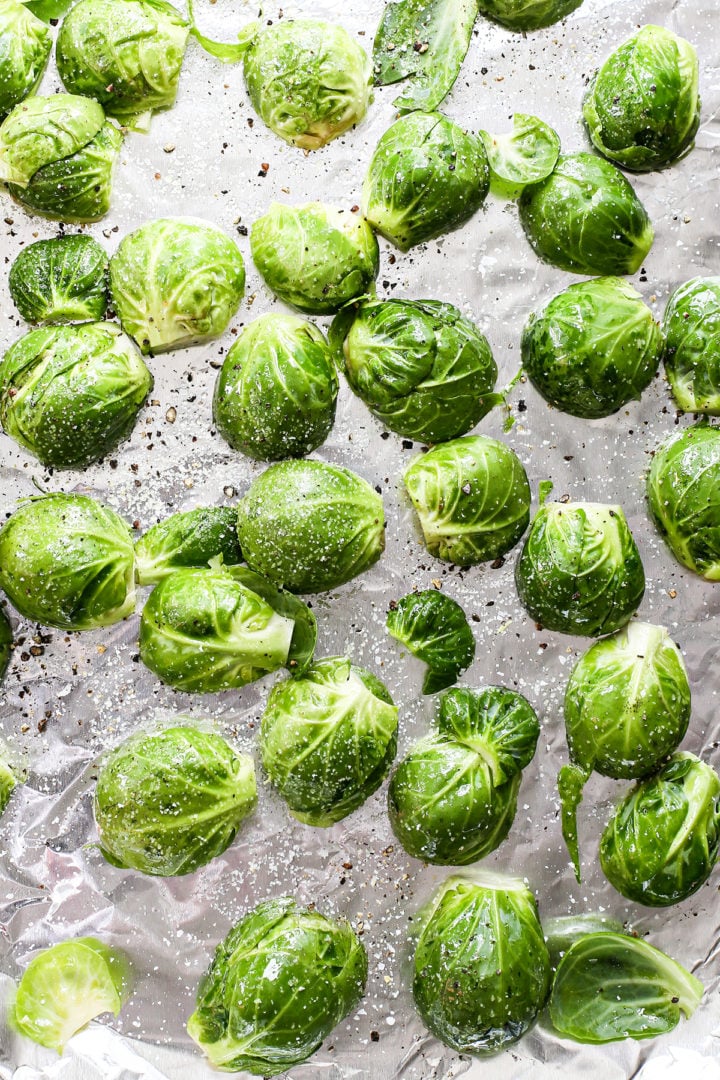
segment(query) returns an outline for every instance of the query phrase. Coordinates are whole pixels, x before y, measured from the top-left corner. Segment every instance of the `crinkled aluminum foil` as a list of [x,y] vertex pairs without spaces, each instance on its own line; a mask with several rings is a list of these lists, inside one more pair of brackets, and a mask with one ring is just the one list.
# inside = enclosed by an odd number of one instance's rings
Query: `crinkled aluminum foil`
[[[383,630],[388,601],[436,582],[472,615],[478,653],[464,684],[502,683],[523,692],[537,708],[543,727],[536,757],[525,772],[512,834],[485,865],[529,878],[544,917],[599,909],[628,922],[700,976],[707,992],[695,1016],[661,1039],[594,1048],[578,1046],[537,1029],[509,1051],[481,1062],[457,1056],[428,1035],[411,1007],[408,934],[413,917],[448,871],[406,858],[390,831],[383,789],[350,818],[325,831],[299,825],[265,784],[255,814],[228,852],[188,878],[155,879],[110,867],[96,850],[90,798],[96,755],[144,725],[178,714],[209,719],[240,748],[256,753],[256,729],[272,678],[224,695],[192,696],[165,688],[137,661],[137,618],[99,632],[68,634],[13,620],[18,644],[2,692],[2,732],[29,764],[29,778],[2,819],[0,963],[3,999],[35,950],[72,936],[93,933],[129,952],[135,972],[134,994],[112,1028],[94,1023],[58,1057],[4,1030],[0,1047],[0,1077],[21,1080],[203,1080],[215,1075],[183,1031],[197,983],[217,943],[250,905],[286,892],[350,919],[368,947],[371,974],[363,1003],[308,1063],[291,1071],[298,1080],[449,1080],[454,1077],[613,1080],[629,1076],[718,1078],[720,1047],[719,871],[687,902],[659,912],[627,903],[603,880],[596,855],[601,826],[626,785],[593,777],[580,814],[584,883],[576,885],[561,838],[555,777],[565,757],[561,699],[569,670],[588,642],[537,630],[518,604],[512,580],[517,549],[502,566],[452,570],[427,556],[400,482],[401,470],[418,450],[383,430],[343,384],[335,429],[316,456],[350,466],[383,491],[388,519],[386,555],[371,571],[338,591],[312,599],[319,623],[318,656],[343,652],[383,677],[400,707],[400,755],[429,725],[435,702],[420,695],[421,669]],[[248,293],[231,330],[219,342],[150,359],[156,387],[131,439],[103,464],[83,472],[49,474],[5,437],[0,437],[0,515],[11,514],[17,498],[45,490],[87,491],[103,499],[142,530],[174,511],[206,504],[231,505],[263,467],[231,451],[211,428],[211,398],[218,365],[242,324],[277,307],[252,266],[246,229],[274,198],[299,203],[317,198],[349,208],[359,203],[362,179],[376,141],[392,120],[395,87],[380,91],[360,128],[307,157],[268,132],[249,106],[240,65],[224,66],[190,43],[175,108],[154,118],[150,135],[128,134],[117,169],[112,211],[88,230],[112,253],[123,235],[149,218],[179,214],[209,218],[237,240],[248,268]],[[672,169],[632,179],[658,230],[655,245],[635,283],[659,318],[671,289],[693,275],[720,273],[720,21],[717,0],[588,0],[566,23],[524,38],[479,19],[465,65],[443,109],[470,129],[508,130],[513,111],[537,114],[558,128],[566,151],[588,148],[579,110],[588,77],[612,48],[643,23],[660,23],[692,40],[700,53],[703,117],[695,151]],[[639,545],[649,581],[639,617],[667,626],[685,654],[693,690],[693,717],[683,746],[720,768],[720,590],[677,566],[650,524],[644,501],[644,475],[654,446],[690,417],[678,417],[661,376],[637,402],[604,421],[581,421],[551,410],[527,383],[516,386],[511,399],[515,425],[504,435],[501,408],[481,423],[480,431],[506,439],[525,463],[533,485],[552,478],[555,496],[623,503]],[[503,386],[519,367],[519,339],[527,313],[576,278],[538,263],[522,235],[515,206],[493,199],[460,231],[402,256],[383,244],[378,296],[430,297],[454,303],[478,322],[493,346]],[[7,294],[7,266],[26,242],[57,234],[56,224],[31,216],[0,193],[0,344],[4,349],[24,331]],[[284,7],[284,17],[302,13],[340,20],[370,50],[382,3],[322,1]],[[203,30],[226,38],[255,12],[232,0],[197,11]],[[42,90],[61,89],[52,67]]]

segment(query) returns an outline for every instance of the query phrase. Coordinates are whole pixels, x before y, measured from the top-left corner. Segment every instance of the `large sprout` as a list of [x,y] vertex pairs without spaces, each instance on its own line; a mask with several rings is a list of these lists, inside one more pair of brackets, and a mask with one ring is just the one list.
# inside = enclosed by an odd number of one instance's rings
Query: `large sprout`
[[42,77],[52,48],[52,37],[49,27],[30,11],[26,4],[13,0],[3,0],[0,4],[0,119],[33,92]]
[[519,32],[532,31],[553,25],[563,19],[581,6],[583,0],[480,0],[479,7],[482,13],[511,30]]
[[395,122],[382,136],[374,152],[363,187],[362,210],[369,223],[382,235],[403,251],[459,227],[481,207],[489,188],[489,168],[483,143],[480,137],[467,133],[440,113],[413,112]]
[[370,100],[371,64],[365,52],[342,27],[317,19],[302,18],[283,20],[267,26],[255,37],[245,55],[244,76],[252,104],[266,125],[287,142],[307,150],[318,149],[363,119]]
[[640,172],[666,167],[691,151],[700,120],[699,74],[697,53],[689,42],[663,27],[646,25],[615,49],[593,78],[583,105],[583,116],[593,143],[603,155],[625,168]]
[[632,400],[640,397],[657,372],[663,343],[663,336],[651,312],[635,289],[624,280],[614,277],[604,277],[572,285],[552,299],[542,311],[531,315],[522,336],[522,359],[524,368],[533,384],[546,400],[564,412],[584,418],[598,418],[610,415]]
[[686,412],[720,415],[720,277],[696,277],[679,286],[671,296],[665,310],[663,324],[665,343],[664,363],[673,396],[678,406]]
[[62,236],[33,243],[24,248],[11,265],[9,275],[9,287],[12,298],[22,317],[32,323],[93,322],[103,320],[107,306],[107,278],[108,258],[103,248],[90,236],[80,234]]
[[140,585],[154,585],[180,568],[203,568],[219,558],[224,566],[232,566],[243,562],[237,535],[237,510],[232,507],[200,507],[193,510],[176,513],[152,526],[135,544],[136,579]]

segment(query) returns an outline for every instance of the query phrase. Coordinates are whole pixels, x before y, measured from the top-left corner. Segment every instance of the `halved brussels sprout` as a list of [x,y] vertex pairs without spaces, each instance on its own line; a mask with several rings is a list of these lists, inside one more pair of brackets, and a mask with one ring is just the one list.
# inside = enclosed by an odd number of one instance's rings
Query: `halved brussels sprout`
[[645,591],[645,575],[639,553],[621,506],[579,502],[574,504],[547,503],[538,510],[516,566],[515,577],[519,598],[531,617],[545,628],[563,633],[594,637],[611,633],[625,625],[638,608]]
[[326,827],[340,821],[359,807],[378,788],[389,771],[396,752],[398,711],[384,685],[372,673],[343,657],[330,657],[315,662],[301,677],[280,682],[271,691],[261,724],[261,749],[263,765],[271,782],[286,802],[294,818],[308,825]]
[[33,92],[42,78],[52,47],[52,37],[49,27],[32,13],[26,5],[16,0],[0,0],[0,119]]
[[600,845],[600,859],[603,871],[613,886],[627,899],[652,907],[668,906],[686,899],[698,890],[709,877],[716,863],[720,846],[720,779],[714,770],[694,755],[685,752],[674,754],[658,772],[636,785],[616,808],[603,833]]
[[490,187],[494,193],[507,198],[516,199],[528,184],[539,182],[551,174],[557,162],[560,150],[560,139],[555,130],[533,115],[518,113],[513,115],[513,128],[510,134],[494,135],[480,130],[490,169]]
[[125,618],[135,611],[134,555],[131,531],[122,519],[110,508],[88,496],[72,494],[55,493],[33,498],[19,507],[0,530],[0,586],[19,613],[29,620],[68,630],[88,630],[112,624]]
[[132,128],[147,129],[153,111],[168,108],[174,103],[190,25],[171,4],[161,0],[79,0],[64,19],[57,39],[56,58],[59,75],[67,91],[95,98],[104,106],[106,113]]
[[368,964],[366,950],[347,922],[331,919],[312,909],[300,908],[291,897],[262,902],[241,919],[216,950],[212,964],[199,984],[196,1007],[187,1024],[187,1031],[216,1068],[226,1071],[242,1070],[264,1077],[277,1075],[306,1060],[358,1003],[364,992]]
[[106,1012],[118,1015],[129,994],[130,988],[129,966],[124,954],[90,936],[62,942],[39,952],[31,960],[21,978],[11,1013],[11,1024],[22,1034],[37,1043],[61,1053],[69,1039],[96,1017]]
[[700,119],[698,54],[689,42],[663,27],[646,25],[615,49],[594,76],[583,104],[583,116],[593,143],[601,154],[625,168],[640,172],[667,167],[692,150]]
[[591,419],[609,416],[633,399],[638,400],[657,372],[663,345],[663,335],[640,295],[629,283],[617,277],[603,277],[572,285],[552,299],[541,312],[532,314],[523,331],[522,344],[523,366],[534,386],[547,401],[570,415]]
[[390,300],[361,303],[355,312],[340,312],[331,328],[330,340],[342,354],[346,375],[353,390],[388,428],[402,435],[430,442],[441,442],[464,434],[478,423],[500,399],[493,391],[497,375],[497,368],[488,342],[473,323],[452,305],[430,300]]
[[588,153],[583,152],[570,155],[561,155],[553,172],[546,179],[524,188],[519,203],[520,221],[531,246],[540,259],[562,270],[591,275],[616,275],[633,274],[638,270],[652,246],[654,231],[646,210],[623,174],[609,162]]
[[94,801],[94,812],[103,856],[114,866],[163,877],[189,874],[224,852],[233,841],[241,824],[254,808],[257,800],[255,773],[252,757],[237,753],[221,736],[188,726],[178,726],[152,733],[140,732],[123,741],[100,764]]
[[135,569],[137,582],[141,585],[154,585],[180,568],[204,568],[220,556],[223,565],[232,566],[243,562],[237,534],[237,510],[232,507],[201,507],[193,510],[176,513],[152,526],[135,544]]
[[108,304],[107,279],[108,258],[104,250],[92,237],[85,235],[68,235],[33,243],[24,248],[11,265],[9,276],[9,287],[12,298],[22,317],[32,323],[96,322],[103,319]]
[[334,422],[338,384],[332,353],[321,331],[312,324],[296,316],[271,313],[254,320],[243,330],[227,354],[216,383],[213,404],[213,417],[219,432],[233,448],[261,461],[303,456],[320,446],[328,436]]
[[371,64],[365,52],[342,27],[318,19],[301,18],[283,20],[263,28],[252,41],[244,60],[244,76],[251,101],[264,123],[287,142],[307,150],[318,149],[363,119],[370,100]]
[[379,252],[376,238],[369,225],[361,216],[316,202],[297,207],[273,202],[265,215],[255,221],[251,230],[251,250],[255,265],[271,291],[287,303],[304,312],[318,315],[335,313],[351,301],[364,296],[372,286],[379,270]]
[[679,286],[671,296],[665,310],[663,325],[666,340],[664,358],[666,372],[676,404],[686,412],[720,415],[720,277],[696,277]]
[[309,609],[292,595],[280,591],[259,575],[243,567],[181,568],[163,579],[152,592],[142,612],[140,627],[140,658],[165,683],[187,692],[208,693],[240,687],[284,666],[301,675],[311,662],[316,636],[315,619]]
[[405,471],[404,482],[421,524],[426,546],[433,557],[462,566],[472,565],[504,556],[520,539],[529,522],[530,490],[525,470],[514,452],[502,443],[486,436],[468,436],[447,442],[414,459]]
[[483,203],[489,188],[489,169],[482,139],[466,132],[441,114],[414,112],[395,122],[381,137],[373,155],[363,186],[362,211],[369,224],[402,251],[455,229],[471,218]]
[[366,481],[348,469],[314,460],[280,462],[271,466],[253,482],[238,506],[238,534],[242,551],[249,566],[277,584],[298,593],[320,592],[336,588],[370,568],[379,558],[385,547],[385,523],[382,499]]
[[101,105],[85,97],[58,93],[50,97],[32,97],[14,108],[0,126],[0,179],[6,183],[10,192],[23,204],[45,215],[68,221],[86,222],[98,220],[109,210],[113,166],[122,141],[122,135],[116,127],[106,120]]
[[558,22],[581,6],[583,0],[479,0],[479,8],[482,14],[487,16],[511,30],[520,32],[536,30],[550,26]]
[[434,864],[465,865],[485,857],[505,841],[514,819],[522,771],[533,758],[540,730],[537,715],[523,696],[501,687],[490,687],[477,691],[457,687],[442,696],[436,730],[416,742],[392,773],[388,794],[389,817],[394,834],[410,855]]
[[11,347],[0,364],[0,422],[4,431],[45,465],[61,468],[83,468],[99,460],[130,435],[140,410],[153,385],[153,378],[134,346],[115,323],[102,322],[68,326],[51,326],[31,331]]
[[433,589],[410,594],[391,604],[386,623],[389,634],[406,646],[411,653],[427,665],[423,686],[423,694],[435,693],[452,685],[471,664],[475,654],[475,640],[462,607],[450,597]]
[[426,1025],[437,1038],[460,1053],[487,1054],[496,1052],[517,1041],[531,1027],[550,994],[551,968],[534,897],[522,880],[498,874],[475,871],[446,878],[423,914],[424,924],[415,950],[413,992],[416,1007]]
[[154,353],[202,342],[222,334],[237,311],[244,293],[245,273],[243,258],[236,244],[213,224],[190,218],[163,218],[145,224],[124,238],[109,263],[110,287],[113,302],[123,328],[137,343],[143,353]]
[[710,581],[720,581],[720,429],[701,423],[670,436],[656,451],[647,480],[647,497],[651,514],[660,532],[676,559],[686,567]]

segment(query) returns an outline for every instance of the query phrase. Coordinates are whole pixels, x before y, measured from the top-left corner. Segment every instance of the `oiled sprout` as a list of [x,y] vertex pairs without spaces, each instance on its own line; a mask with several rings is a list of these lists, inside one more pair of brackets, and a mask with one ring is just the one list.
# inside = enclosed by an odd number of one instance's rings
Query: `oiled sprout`
[[664,359],[666,373],[677,406],[687,412],[720,415],[720,277],[696,277],[679,286],[670,297],[664,314],[663,327],[666,341]]
[[0,120],[38,86],[51,52],[52,38],[49,27],[31,12],[27,6],[17,0],[0,0]]

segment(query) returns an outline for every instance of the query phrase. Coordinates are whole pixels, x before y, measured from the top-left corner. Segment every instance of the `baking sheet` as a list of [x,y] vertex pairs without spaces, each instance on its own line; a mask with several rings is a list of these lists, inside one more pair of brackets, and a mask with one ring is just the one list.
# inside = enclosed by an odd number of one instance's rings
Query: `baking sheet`
[[[411,1007],[407,934],[411,919],[448,872],[404,856],[385,814],[385,786],[351,817],[326,831],[296,824],[268,785],[261,784],[258,809],[227,853],[189,877],[163,880],[113,868],[98,854],[90,804],[96,755],[144,725],[181,715],[209,719],[237,748],[256,754],[256,729],[273,676],[236,692],[195,697],[165,688],[137,661],[137,618],[98,632],[70,634],[12,619],[18,644],[2,691],[0,722],[4,736],[29,764],[29,778],[2,820],[0,863],[0,992],[4,1000],[35,950],[72,936],[95,934],[129,952],[135,974],[134,994],[112,1028],[96,1023],[72,1041],[61,1059],[3,1029],[0,1044],[0,1077],[21,1080],[205,1080],[215,1074],[183,1031],[198,981],[220,939],[248,908],[266,897],[288,893],[353,922],[369,951],[370,975],[365,999],[309,1062],[290,1071],[297,1080],[449,1080],[453,1077],[516,1078],[719,1077],[720,1022],[719,871],[692,899],[658,912],[625,902],[603,879],[596,857],[601,826],[627,785],[592,777],[580,815],[584,882],[576,885],[561,838],[555,776],[565,757],[561,698],[571,666],[589,642],[537,630],[519,605],[512,582],[517,549],[500,568],[450,569],[425,553],[399,477],[418,447],[389,436],[342,383],[336,427],[316,457],[351,467],[382,490],[388,521],[386,554],[371,571],[335,592],[311,599],[319,622],[318,656],[345,653],[383,677],[400,708],[400,756],[429,726],[435,702],[420,695],[421,669],[383,630],[388,601],[436,582],[472,615],[478,654],[463,684],[503,683],[527,695],[543,722],[536,758],[525,771],[511,837],[483,865],[528,877],[544,917],[598,909],[628,922],[699,975],[707,992],[695,1016],[661,1039],[594,1048],[578,1046],[536,1030],[504,1054],[481,1062],[458,1056],[429,1036]],[[58,490],[90,492],[143,529],[173,512],[207,504],[232,505],[263,467],[230,450],[211,428],[211,399],[218,366],[239,328],[265,311],[280,310],[252,266],[246,229],[274,198],[298,204],[318,197],[347,208],[359,203],[362,180],[375,144],[394,116],[395,87],[381,88],[361,126],[311,156],[287,146],[265,129],[248,104],[240,66],[221,65],[190,42],[175,108],[154,118],[150,135],[128,134],[117,167],[111,213],[86,229],[112,253],[125,233],[151,218],[179,214],[207,218],[236,239],[247,262],[247,294],[231,329],[219,342],[150,359],[156,386],[131,439],[105,462],[84,472],[51,473],[0,436],[0,516],[11,514],[18,497]],[[632,178],[656,228],[656,243],[634,283],[658,316],[674,286],[694,275],[720,273],[718,170],[720,159],[720,22],[716,0],[589,0],[563,24],[524,38],[478,19],[466,63],[443,111],[470,129],[508,130],[513,111],[536,113],[558,129],[566,152],[589,148],[579,111],[587,79],[610,50],[644,22],[664,25],[694,42],[701,61],[702,122],[693,154],[668,171]],[[514,427],[503,434],[504,410],[495,410],[477,430],[506,440],[522,458],[536,495],[539,481],[553,479],[554,496],[622,503],[643,556],[649,586],[638,617],[667,626],[684,653],[693,691],[693,717],[683,746],[720,768],[719,678],[720,590],[677,566],[647,519],[643,481],[653,447],[690,417],[678,416],[661,376],[637,402],[604,421],[581,421],[551,410],[528,384],[519,383],[511,397]],[[530,310],[577,278],[538,263],[522,235],[515,206],[492,198],[464,229],[403,255],[383,243],[377,295],[448,300],[478,322],[493,346],[503,386],[518,369],[520,332]],[[57,224],[29,215],[0,192],[0,347],[7,348],[24,330],[8,295],[6,268],[26,242],[58,234]],[[284,17],[304,14],[338,20],[370,51],[382,3],[309,2],[283,6]],[[196,11],[203,30],[227,38],[256,11],[229,0]],[[41,92],[62,88],[52,66]]]

